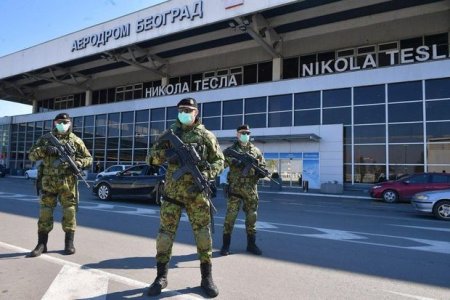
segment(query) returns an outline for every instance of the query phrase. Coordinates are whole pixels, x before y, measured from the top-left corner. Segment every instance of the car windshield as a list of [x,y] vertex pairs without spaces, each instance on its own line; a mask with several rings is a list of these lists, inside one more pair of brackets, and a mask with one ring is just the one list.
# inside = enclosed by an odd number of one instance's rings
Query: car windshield
[[123,175],[126,176],[138,176],[142,174],[145,169],[145,165],[141,165],[139,166],[135,166],[128,169],[122,172]]
[[428,181],[429,176],[426,174],[419,174],[415,175],[412,175],[403,179],[403,181],[408,181],[410,183],[427,183]]

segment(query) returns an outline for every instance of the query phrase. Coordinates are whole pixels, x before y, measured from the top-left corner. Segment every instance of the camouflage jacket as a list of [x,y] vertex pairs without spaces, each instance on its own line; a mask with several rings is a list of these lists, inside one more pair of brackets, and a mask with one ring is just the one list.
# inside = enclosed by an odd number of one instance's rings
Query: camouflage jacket
[[[29,160],[34,161],[42,160],[41,166],[43,175],[71,175],[72,171],[65,165],[61,164],[57,155],[50,155],[46,154],[46,150],[47,146],[51,146],[51,143],[46,139],[44,135],[38,139],[35,145],[33,145],[29,152]],[[81,168],[86,168],[92,164],[92,157],[82,140],[70,131],[66,134],[60,135],[54,129],[53,134],[62,144],[70,143],[76,150],[75,157],[73,157],[74,161],[81,163]]]
[[[254,184],[258,182],[259,178],[255,173],[253,169],[250,170],[247,176],[243,176],[242,171],[243,173],[244,166],[240,166],[232,163],[233,159],[231,156],[225,156],[225,166],[230,168],[227,178],[229,183],[231,184],[239,182],[248,182]],[[234,150],[241,153],[248,153],[259,161],[260,166],[265,168],[266,164],[265,160],[260,150],[256,146],[249,142],[245,145],[237,141],[233,145],[229,147]]]
[[[224,164],[224,157],[219,145],[216,137],[201,124],[197,121],[191,128],[183,125],[177,120],[170,128],[184,143],[195,144],[196,150],[204,163],[197,165],[207,179],[214,180],[219,173],[223,170]],[[184,175],[175,182],[172,176],[175,171],[180,168],[179,162],[176,161],[172,162],[168,162],[168,166],[166,174],[165,192],[168,197],[184,202],[188,198],[196,197],[188,194],[187,191],[194,183],[192,176],[188,173]],[[166,163],[166,151],[171,145],[167,142],[159,143],[157,140],[150,150],[150,153],[146,160],[150,164],[160,165]]]

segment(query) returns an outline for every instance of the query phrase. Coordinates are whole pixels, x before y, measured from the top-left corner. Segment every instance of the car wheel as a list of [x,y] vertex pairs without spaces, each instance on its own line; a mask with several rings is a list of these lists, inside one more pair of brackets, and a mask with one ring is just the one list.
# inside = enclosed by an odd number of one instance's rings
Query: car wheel
[[100,184],[97,190],[97,196],[102,200],[109,200],[111,197],[111,189],[109,185],[103,183],[101,184]]
[[25,173],[25,177],[28,181],[30,178],[28,173]]
[[397,192],[393,190],[387,190],[383,192],[382,196],[384,201],[388,203],[392,203],[397,202],[399,197]]
[[439,219],[444,220],[450,221],[450,201],[448,200],[443,200],[436,203],[433,208],[433,213],[435,217]]

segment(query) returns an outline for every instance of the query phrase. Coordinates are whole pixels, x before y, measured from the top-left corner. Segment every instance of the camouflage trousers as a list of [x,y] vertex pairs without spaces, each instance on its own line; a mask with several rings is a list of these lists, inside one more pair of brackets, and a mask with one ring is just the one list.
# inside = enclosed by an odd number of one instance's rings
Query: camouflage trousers
[[[210,215],[209,202],[201,194],[191,201],[187,201],[185,207],[194,235],[197,247],[197,252],[201,263],[211,263],[212,251],[212,241],[210,227]],[[176,234],[177,229],[179,224],[182,211],[182,207],[167,201],[162,202],[160,212],[160,226],[156,244],[157,253],[156,257],[157,263],[168,263],[171,257],[173,244]]]
[[243,204],[243,210],[245,214],[245,221],[246,231],[248,235],[254,235],[256,232],[257,211],[258,207],[258,195],[256,185],[248,185],[230,184],[230,192],[227,204],[227,210],[224,222],[224,227],[223,234],[232,234],[233,228],[238,214],[241,206],[241,201]]
[[40,200],[40,211],[38,223],[38,231],[40,232],[49,233],[53,228],[53,213],[59,199],[63,211],[62,226],[64,232],[75,231],[76,226],[77,192],[77,179],[73,176],[63,176],[60,178],[56,178],[53,176],[42,176],[42,192]]

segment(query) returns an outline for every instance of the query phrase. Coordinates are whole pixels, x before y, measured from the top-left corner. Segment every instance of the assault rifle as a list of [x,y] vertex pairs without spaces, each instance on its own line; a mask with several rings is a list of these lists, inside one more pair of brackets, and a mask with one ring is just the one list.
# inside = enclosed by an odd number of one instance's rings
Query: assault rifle
[[276,181],[269,176],[270,172],[266,169],[259,165],[259,161],[254,157],[251,155],[247,153],[241,153],[233,149],[229,148],[228,148],[222,153],[226,156],[229,156],[237,160],[238,162],[243,164],[244,166],[242,173],[243,176],[248,176],[249,170],[254,169],[256,175],[261,178],[268,178],[274,182],[278,184],[280,183]]
[[198,167],[200,165],[204,163],[195,148],[193,144],[186,144],[174,133],[172,129],[168,129],[164,134],[159,137],[158,142],[168,141],[172,147],[166,151],[166,159],[169,161],[178,161],[180,165],[179,169],[173,173],[172,178],[176,181],[185,174],[191,174],[195,185],[188,189],[190,193],[195,192],[196,190],[204,193],[210,203],[211,229],[214,234],[214,222],[213,213],[218,212],[212,202],[211,197],[213,193],[210,182],[204,176]]
[[82,176],[82,171],[80,170],[75,162],[72,157],[74,157],[76,150],[70,143],[63,144],[50,132],[45,135],[45,138],[49,141],[51,145],[57,148],[58,152],[58,157],[61,163],[65,163],[69,165],[70,168],[74,175],[81,178],[88,188],[90,188],[89,184],[88,183]]

